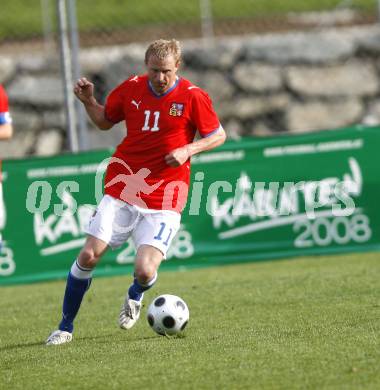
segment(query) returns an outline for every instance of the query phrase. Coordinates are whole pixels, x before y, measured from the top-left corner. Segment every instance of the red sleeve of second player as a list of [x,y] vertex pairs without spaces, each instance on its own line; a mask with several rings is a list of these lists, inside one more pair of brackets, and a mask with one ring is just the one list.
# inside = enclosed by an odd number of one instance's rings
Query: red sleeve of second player
[[215,112],[212,105],[212,102],[208,94],[203,91],[198,89],[199,90],[194,90],[194,94],[192,100],[192,120],[197,129],[202,137],[206,137],[210,135],[214,132],[219,129],[220,123],[216,113]]
[[8,99],[4,89],[1,84],[0,87],[0,113],[4,113],[9,111],[8,103]]
[[124,103],[126,91],[126,81],[117,87],[113,90],[111,92],[108,96],[105,105],[105,115],[106,119],[114,123],[117,123],[125,119],[124,110]]

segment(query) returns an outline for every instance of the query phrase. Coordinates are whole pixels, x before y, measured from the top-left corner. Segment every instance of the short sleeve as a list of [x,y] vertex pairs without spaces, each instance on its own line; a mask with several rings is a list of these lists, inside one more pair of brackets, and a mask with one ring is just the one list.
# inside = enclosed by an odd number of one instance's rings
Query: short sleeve
[[8,100],[7,96],[3,87],[0,84],[0,125],[8,123],[11,123],[11,118],[9,113]]
[[126,82],[124,82],[117,87],[113,90],[111,92],[108,96],[106,100],[105,107],[105,118],[109,121],[113,123],[117,123],[125,119],[124,108],[124,104],[126,92],[127,91]]
[[197,88],[194,92],[192,99],[192,112],[191,110],[192,121],[202,137],[206,137],[211,135],[218,130],[220,126],[220,122],[213,108],[211,100],[207,93]]

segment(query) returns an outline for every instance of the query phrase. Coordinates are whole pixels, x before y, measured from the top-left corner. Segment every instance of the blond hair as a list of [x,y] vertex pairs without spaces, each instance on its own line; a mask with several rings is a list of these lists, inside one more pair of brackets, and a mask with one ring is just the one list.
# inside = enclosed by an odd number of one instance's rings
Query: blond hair
[[161,60],[165,60],[168,56],[173,55],[176,63],[181,60],[181,47],[179,41],[174,39],[168,40],[160,39],[151,43],[147,49],[145,55],[145,63],[147,64],[150,57],[153,56]]

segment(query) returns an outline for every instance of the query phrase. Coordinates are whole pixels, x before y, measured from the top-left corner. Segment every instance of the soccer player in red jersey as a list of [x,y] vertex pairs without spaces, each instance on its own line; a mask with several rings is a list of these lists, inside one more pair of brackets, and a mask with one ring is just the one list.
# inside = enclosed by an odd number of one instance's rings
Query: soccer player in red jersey
[[[0,140],[7,140],[11,138],[13,133],[12,121],[11,116],[9,112],[8,99],[7,95],[2,85],[0,83]],[[1,166],[1,160],[0,163],[0,229],[4,229],[5,219],[5,209],[3,197],[2,181]],[[2,245],[2,238],[0,233],[0,250]]]
[[[181,55],[179,42],[175,40],[158,40],[149,45],[145,55],[147,74],[130,78],[118,86],[110,93],[104,106],[98,103],[94,97],[94,85],[85,78],[78,79],[73,92],[83,104],[89,116],[100,130],[109,130],[114,124],[125,120],[127,135],[118,146],[108,165],[105,181],[105,193],[89,223],[86,243],[72,266],[68,276],[63,306],[63,314],[59,329],[51,334],[47,341],[48,346],[72,341],[73,322],[85,293],[90,286],[93,269],[107,249],[120,247],[129,237],[133,239],[136,249],[134,280],[128,291],[119,316],[119,324],[122,329],[130,329],[139,317],[144,292],[153,286],[157,278],[157,270],[180,226],[180,214],[186,203],[188,192],[190,172],[190,158],[195,154],[212,149],[224,143],[226,135],[212,106],[210,98],[204,91],[187,80],[177,76]],[[201,139],[194,141],[197,130]]]
[[12,137],[13,130],[12,125],[12,121],[11,116],[9,112],[8,99],[7,95],[2,85],[0,83],[0,140],[6,140]]

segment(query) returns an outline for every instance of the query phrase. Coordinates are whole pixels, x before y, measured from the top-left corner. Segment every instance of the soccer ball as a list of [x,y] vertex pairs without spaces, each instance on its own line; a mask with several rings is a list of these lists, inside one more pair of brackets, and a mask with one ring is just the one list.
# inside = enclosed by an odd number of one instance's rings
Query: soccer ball
[[160,335],[174,335],[179,333],[184,330],[189,320],[189,310],[185,302],[178,296],[168,294],[164,294],[155,298],[148,308],[147,315],[147,319],[149,324],[154,331]]

